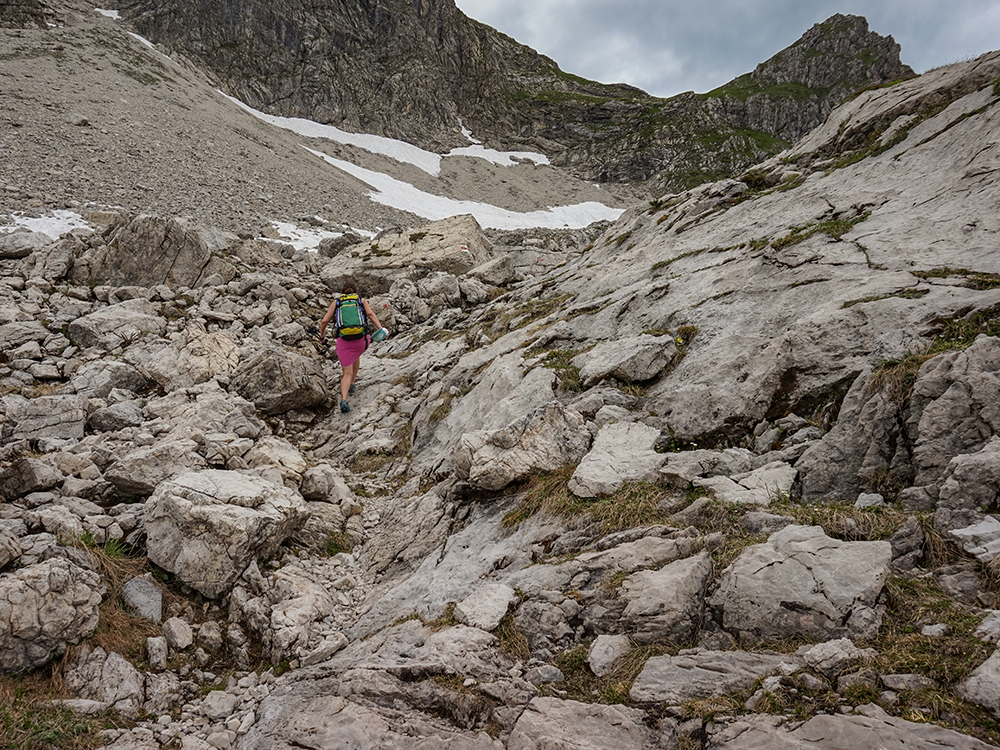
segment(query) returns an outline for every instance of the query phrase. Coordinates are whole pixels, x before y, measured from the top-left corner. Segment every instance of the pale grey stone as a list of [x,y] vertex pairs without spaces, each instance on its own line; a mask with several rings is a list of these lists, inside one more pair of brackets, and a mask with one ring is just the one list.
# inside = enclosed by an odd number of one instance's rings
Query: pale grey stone
[[800,649],[799,653],[807,666],[828,677],[836,677],[847,669],[855,666],[862,661],[874,658],[876,654],[873,649],[858,649],[850,639],[843,638],[818,644],[811,647]]
[[995,716],[1000,717],[1000,651],[996,651],[957,686],[956,690],[960,696],[972,703],[985,707]]
[[123,454],[105,470],[104,477],[122,494],[149,495],[163,482],[194,470],[206,468],[207,464],[202,456],[197,453],[198,444],[190,439],[168,439],[160,441],[149,447],[140,448]]
[[877,602],[889,573],[892,549],[888,542],[844,542],[827,537],[820,527],[793,526],[774,533],[766,543],[749,547],[723,573],[717,590],[711,598],[712,606],[721,609],[723,627],[734,632],[747,631],[762,637],[783,637],[800,634],[827,639],[842,637],[857,638],[874,636],[882,617]]
[[701,622],[705,589],[712,572],[711,558],[706,551],[692,557],[673,562],[656,571],[641,571],[630,576],[622,583],[619,596],[625,603],[621,626],[641,645],[653,643],[683,643],[695,633]]
[[150,560],[175,574],[184,582],[211,598],[217,598],[230,589],[252,560],[272,554],[282,542],[296,531],[306,519],[305,502],[296,491],[257,478],[226,471],[208,470],[186,474],[161,484],[146,505],[147,550]]
[[240,363],[240,350],[231,336],[221,332],[207,332],[190,325],[171,345],[160,349],[142,362],[142,371],[167,391],[189,387],[233,372]]
[[602,634],[595,639],[588,650],[586,661],[592,672],[599,677],[603,677],[611,670],[618,659],[632,651],[634,647],[630,639],[623,635],[610,635]]
[[162,607],[163,599],[161,590],[152,579],[150,574],[128,580],[122,588],[122,597],[125,603],[133,609],[138,615],[155,623],[160,623],[162,616]]
[[558,401],[547,404],[500,430],[493,432],[480,431],[467,433],[462,436],[456,458],[456,469],[459,475],[478,487],[489,490],[498,490],[516,480],[538,471],[551,471],[579,461],[585,454],[589,445],[590,435],[580,414],[564,407]]
[[83,438],[87,416],[87,402],[84,397],[75,396],[45,396],[26,400],[7,408],[7,421],[2,427],[2,434],[6,440],[37,440],[46,438],[78,440]]
[[167,639],[162,636],[149,636],[146,641],[146,652],[149,663],[153,668],[162,670],[166,668],[168,653],[168,646]]
[[137,718],[144,699],[144,678],[124,657],[114,652],[108,653],[99,647],[94,649],[84,648],[63,674],[67,690],[73,694],[83,698],[102,701],[114,707],[116,711],[132,718]]
[[221,690],[215,690],[208,693],[200,704],[200,711],[203,715],[212,720],[218,720],[228,718],[236,709],[240,703],[240,697]]
[[624,383],[643,382],[657,377],[671,362],[678,352],[672,336],[641,335],[608,341],[599,344],[591,350],[579,355],[572,360],[572,364],[580,369],[580,377],[585,387],[589,387],[604,378],[611,377]]
[[660,468],[666,459],[664,454],[656,453],[653,448],[661,432],[657,429],[640,423],[624,423],[618,422],[602,427],[588,452],[574,472],[569,483],[570,490],[579,497],[590,498],[613,493],[625,483],[631,481],[652,481],[656,479]]
[[887,714],[876,706],[864,706],[863,714],[847,715],[820,714],[802,724],[783,722],[782,717],[757,715],[717,724],[710,728],[707,746],[711,750],[839,750],[843,748],[883,748],[887,750],[994,750],[993,746],[967,735],[932,724],[911,722]]
[[640,710],[624,706],[589,704],[553,698],[539,697],[533,699],[517,722],[507,744],[507,750],[538,750],[542,748],[573,748],[577,750],[602,750],[608,748],[628,748],[636,750],[653,750],[661,746],[656,735],[644,722],[645,714]]
[[175,650],[184,650],[193,644],[193,631],[190,625],[184,619],[177,617],[171,617],[163,623],[162,629],[163,635],[166,639],[169,646]]
[[63,654],[69,645],[74,645],[96,632],[99,616],[98,607],[102,600],[104,588],[97,573],[82,568],[65,558],[55,558],[26,567],[0,577],[0,671],[7,674],[30,671]]
[[498,626],[510,607],[516,601],[517,596],[513,588],[504,584],[487,583],[477,589],[468,597],[457,603],[454,612],[455,619],[464,624],[479,628],[486,631],[492,631]]
[[749,471],[753,468],[753,453],[744,448],[729,448],[722,450],[693,450],[665,454],[666,460],[660,472],[662,480],[677,488],[686,488],[689,483],[700,477],[737,474]]
[[637,702],[665,702],[670,705],[679,705],[686,701],[707,698],[749,689],[758,678],[771,674],[787,674],[796,671],[799,665],[798,657],[770,652],[749,653],[738,651],[707,651],[696,650],[675,656],[654,657],[649,660],[630,690],[630,697]]
[[102,308],[72,321],[67,328],[66,334],[73,343],[84,348],[99,347],[110,350],[138,341],[149,333],[161,335],[166,331],[166,320],[157,315],[150,302],[145,299],[132,299]]
[[230,382],[230,388],[253,403],[262,414],[271,416],[295,410],[308,409],[321,404],[328,396],[327,381],[321,367],[313,360],[304,356],[273,347],[265,347],[243,359],[236,368]]

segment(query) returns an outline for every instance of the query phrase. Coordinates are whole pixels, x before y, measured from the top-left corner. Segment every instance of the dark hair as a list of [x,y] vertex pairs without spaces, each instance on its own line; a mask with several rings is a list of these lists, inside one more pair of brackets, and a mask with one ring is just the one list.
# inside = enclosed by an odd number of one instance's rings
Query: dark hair
[[352,294],[357,293],[357,289],[353,282],[348,281],[343,283],[342,290],[342,294]]

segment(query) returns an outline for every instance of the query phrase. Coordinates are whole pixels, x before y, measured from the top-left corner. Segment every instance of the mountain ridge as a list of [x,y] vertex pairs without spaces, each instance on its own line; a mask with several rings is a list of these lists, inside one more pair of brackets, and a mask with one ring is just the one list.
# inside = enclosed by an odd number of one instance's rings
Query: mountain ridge
[[[581,178],[603,182],[648,182],[651,190],[660,193],[731,175],[777,151],[819,123],[839,99],[857,89],[913,75],[899,60],[899,44],[870,30],[862,17],[836,15],[806,32],[799,40],[749,73],[709,93],[659,99],[629,85],[596,83],[562,71],[554,61],[461,13],[451,0],[416,3],[382,0],[306,7],[299,3],[206,3],[189,16],[189,3],[128,0],[117,6],[142,35],[195,59],[231,93],[262,110],[287,116],[298,116],[396,137],[439,150],[460,144],[459,121],[497,145],[526,144],[548,154],[556,164],[574,169]],[[186,19],[197,16],[200,22],[192,27]]]

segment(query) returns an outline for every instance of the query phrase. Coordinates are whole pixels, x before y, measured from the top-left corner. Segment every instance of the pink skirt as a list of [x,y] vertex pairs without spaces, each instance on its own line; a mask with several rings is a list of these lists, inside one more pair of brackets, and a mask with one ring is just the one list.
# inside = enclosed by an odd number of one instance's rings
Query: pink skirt
[[369,346],[370,339],[367,335],[362,338],[354,340],[345,340],[341,338],[336,338],[336,353],[342,368],[346,369],[359,359],[362,354]]

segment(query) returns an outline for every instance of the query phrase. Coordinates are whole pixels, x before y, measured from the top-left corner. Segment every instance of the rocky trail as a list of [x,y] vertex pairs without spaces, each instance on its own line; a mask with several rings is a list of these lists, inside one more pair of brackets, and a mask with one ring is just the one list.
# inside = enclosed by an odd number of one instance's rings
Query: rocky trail
[[[24,229],[0,233],[0,688],[9,743],[26,742],[12,711],[85,722],[81,747],[139,750],[398,748],[507,749],[991,748],[1000,746],[1000,614],[995,560],[1000,556],[1000,191],[1000,52],[855,96],[797,145],[743,175],[635,206],[614,224],[573,231],[486,232],[468,215],[386,231],[324,240],[316,253],[152,205],[149,211],[75,204],[89,224],[56,238]],[[357,281],[391,335],[365,352],[349,415],[337,410],[340,369],[312,332],[346,279]],[[9,212],[33,199],[8,189]],[[40,679],[33,703],[18,696]]]

